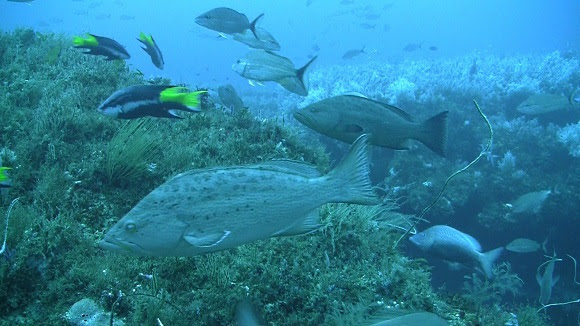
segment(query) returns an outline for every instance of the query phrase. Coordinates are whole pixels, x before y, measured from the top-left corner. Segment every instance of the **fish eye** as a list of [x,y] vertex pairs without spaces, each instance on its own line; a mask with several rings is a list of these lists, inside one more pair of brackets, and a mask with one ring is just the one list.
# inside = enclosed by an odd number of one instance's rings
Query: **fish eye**
[[136,224],[132,221],[127,221],[129,222],[125,223],[125,230],[129,232],[134,232],[138,229],[137,228]]

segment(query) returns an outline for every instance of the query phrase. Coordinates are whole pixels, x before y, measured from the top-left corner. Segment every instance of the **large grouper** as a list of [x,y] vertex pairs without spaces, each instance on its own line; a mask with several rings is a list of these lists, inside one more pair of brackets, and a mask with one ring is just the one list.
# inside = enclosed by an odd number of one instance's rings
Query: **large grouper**
[[409,148],[408,139],[417,140],[439,155],[445,157],[447,138],[447,119],[448,111],[444,111],[424,121],[419,121],[401,109],[394,106],[370,99],[359,93],[349,93],[342,95],[331,97],[311,104],[294,112],[294,116],[298,121],[317,132],[327,136],[350,144],[362,134],[369,134],[372,145],[399,150],[405,150]]
[[373,190],[369,177],[368,150],[368,135],[362,135],[354,142],[345,158],[328,174],[322,175],[311,165],[295,161],[281,160],[246,166],[237,166],[194,170],[177,175],[155,189],[145,197],[106,233],[99,246],[103,249],[143,256],[190,256],[232,248],[257,240],[280,236],[287,236],[307,233],[320,228],[318,208],[327,203],[336,202],[369,205],[377,204],[379,200]]

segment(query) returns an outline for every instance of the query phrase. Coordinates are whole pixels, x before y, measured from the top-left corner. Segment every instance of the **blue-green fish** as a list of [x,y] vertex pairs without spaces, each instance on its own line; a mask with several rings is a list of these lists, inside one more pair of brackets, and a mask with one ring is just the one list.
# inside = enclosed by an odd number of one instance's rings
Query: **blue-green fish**
[[7,173],[8,170],[12,170],[11,169],[10,167],[0,167],[0,188],[10,188],[12,185],[11,180]]
[[87,35],[85,38],[78,36],[74,36],[73,41],[74,47],[89,50],[82,52],[86,54],[97,55],[101,55],[106,57],[106,60],[129,59],[131,56],[126,50],[124,46],[112,39],[87,33]]
[[162,70],[164,69],[164,61],[163,56],[157,44],[151,35],[148,35],[142,32],[141,32],[138,40],[146,46],[141,48],[150,56],[153,64],[158,68]]

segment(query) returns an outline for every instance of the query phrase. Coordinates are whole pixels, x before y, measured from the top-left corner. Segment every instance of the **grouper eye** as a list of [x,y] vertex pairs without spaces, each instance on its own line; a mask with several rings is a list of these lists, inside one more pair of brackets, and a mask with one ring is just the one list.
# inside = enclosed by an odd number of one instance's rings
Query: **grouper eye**
[[138,229],[137,228],[136,224],[132,221],[129,221],[125,223],[125,230],[129,232],[134,232]]

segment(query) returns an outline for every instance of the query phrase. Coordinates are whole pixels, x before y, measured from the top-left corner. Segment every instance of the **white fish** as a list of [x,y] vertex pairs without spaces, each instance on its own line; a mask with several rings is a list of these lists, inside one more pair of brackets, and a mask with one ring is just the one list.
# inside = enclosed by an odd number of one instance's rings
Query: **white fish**
[[499,256],[504,248],[498,248],[482,254],[482,248],[478,241],[471,236],[451,227],[443,225],[436,225],[416,234],[408,239],[422,250],[447,261],[459,263],[474,267],[480,267],[488,278],[493,278],[492,268],[492,264]]
[[509,205],[512,207],[512,211],[515,213],[533,212],[534,214],[538,214],[544,202],[547,198],[553,191],[549,190],[545,190],[527,193],[519,197],[512,203]]
[[524,238],[517,238],[512,241],[508,244],[507,244],[505,248],[510,251],[520,253],[524,253],[535,252],[539,250],[541,246],[540,245],[537,241],[532,240]]
[[378,200],[370,183],[367,145],[368,135],[362,135],[352,146],[344,160],[332,171],[322,177],[311,165],[293,161],[276,161],[254,165],[194,170],[177,175],[152,191],[107,232],[100,244],[102,249],[144,256],[189,256],[232,248],[254,241],[279,236],[297,235],[310,232],[320,227],[318,211],[319,207],[329,202],[340,202],[367,205],[377,204]]

